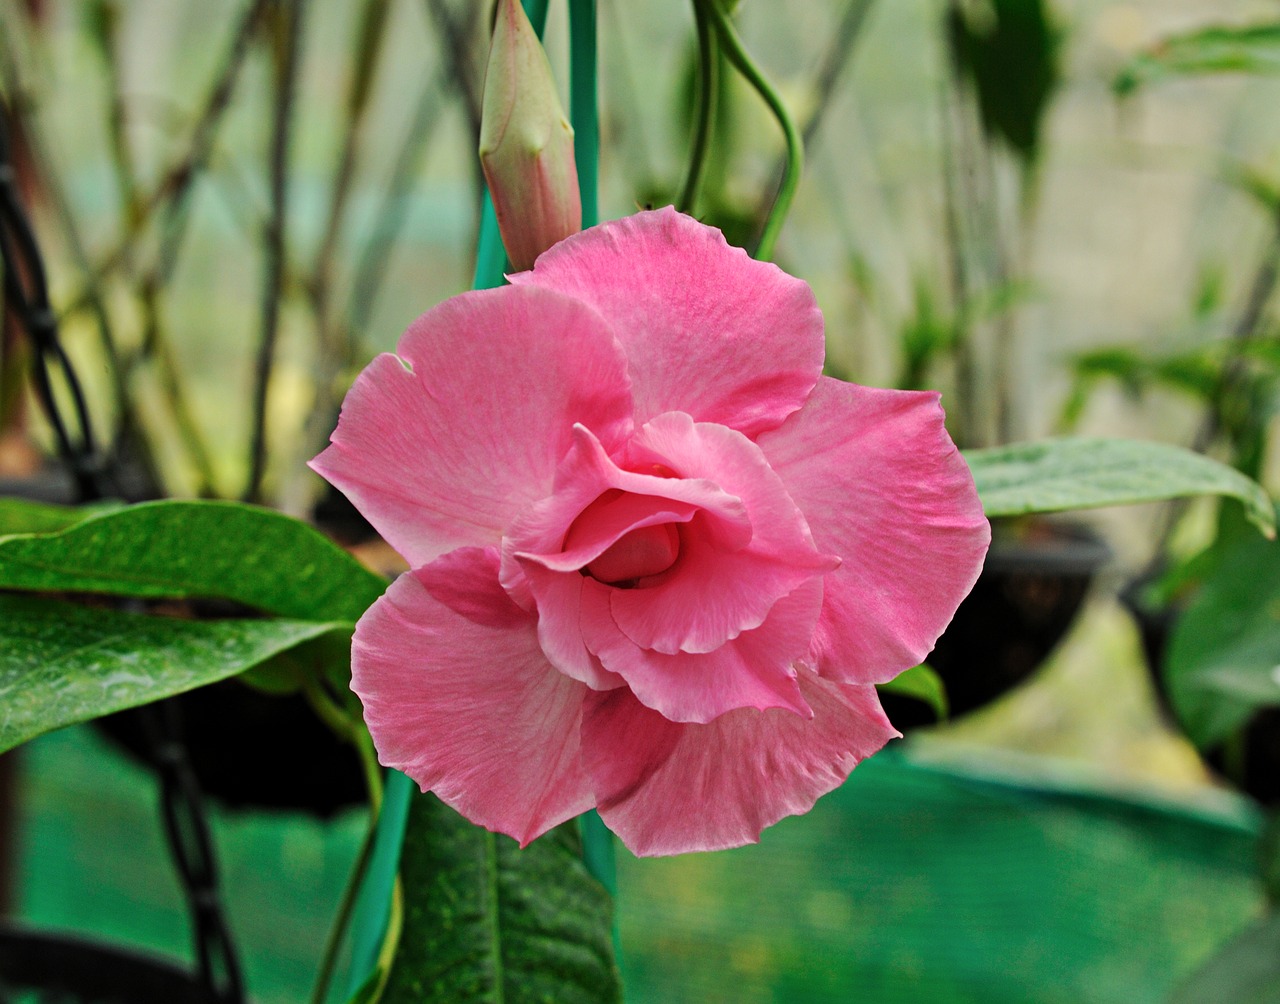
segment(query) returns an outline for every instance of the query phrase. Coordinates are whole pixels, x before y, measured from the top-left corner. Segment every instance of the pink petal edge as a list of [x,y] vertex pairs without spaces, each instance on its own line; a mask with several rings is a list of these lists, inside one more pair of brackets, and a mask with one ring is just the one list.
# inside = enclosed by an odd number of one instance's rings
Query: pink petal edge
[[[480,552],[471,557],[490,573],[493,616],[464,616],[437,600],[414,573],[403,574],[358,622],[352,648],[352,688],[360,697],[381,764],[399,769],[475,823],[512,836],[523,845],[595,804],[579,757],[582,702],[588,688],[554,669],[542,655],[532,616],[512,617],[513,605],[497,583],[497,556]],[[474,615],[481,591],[470,588],[464,604]],[[474,585],[482,577],[478,569],[467,576]]]
[[815,637],[814,657],[823,676],[850,683],[882,683],[924,659],[979,576],[990,540],[990,529],[967,466],[946,432],[938,394],[866,388],[823,377],[805,407],[775,431],[762,436],[758,443],[807,520],[818,548],[841,556],[841,566],[826,576],[824,606]]

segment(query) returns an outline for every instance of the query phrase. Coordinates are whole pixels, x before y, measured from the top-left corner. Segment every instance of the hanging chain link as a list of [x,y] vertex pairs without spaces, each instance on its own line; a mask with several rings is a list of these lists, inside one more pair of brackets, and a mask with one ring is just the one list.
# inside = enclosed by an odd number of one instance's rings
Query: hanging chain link
[[[31,343],[33,386],[56,439],[59,456],[72,476],[80,503],[121,495],[112,464],[96,442],[82,386],[59,339],[57,319],[49,302],[46,273],[36,237],[22,205],[8,134],[9,108],[0,98],[0,256],[3,260],[5,302]],[[160,779],[162,814],[169,848],[182,885],[190,914],[200,982],[208,1000],[220,1004],[243,1004],[244,990],[237,955],[223,914],[213,847],[203,799],[188,757],[177,708],[168,701],[136,709],[149,746],[149,759]],[[69,422],[54,390],[55,377],[65,389],[73,422]]]

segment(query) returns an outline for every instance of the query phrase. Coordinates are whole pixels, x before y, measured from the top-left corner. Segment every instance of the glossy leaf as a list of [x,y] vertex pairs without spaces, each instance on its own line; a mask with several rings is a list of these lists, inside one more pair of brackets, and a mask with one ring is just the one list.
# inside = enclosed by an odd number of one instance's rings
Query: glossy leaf
[[965,452],[988,517],[1007,516],[1148,502],[1201,495],[1222,495],[1240,500],[1250,520],[1269,537],[1275,534],[1275,511],[1267,494],[1256,482],[1222,463],[1182,448],[1154,442],[1115,439],[1063,438]]
[[559,1004],[608,1004],[622,1000],[620,981],[611,950],[611,906],[605,889],[586,872],[575,822],[564,824],[520,850],[514,841],[472,825],[430,794],[414,795],[401,862],[401,877],[408,891],[404,932],[382,1004],[450,1004],[463,1000],[480,1004],[531,1004],[553,1000]]
[[58,533],[0,537],[0,588],[29,591],[76,591],[145,598],[215,598],[228,600],[280,616],[313,621],[355,621],[385,588],[386,583],[314,529],[276,511],[231,502],[160,501],[118,508],[90,517]]
[[86,606],[37,597],[0,594],[0,753],[47,731],[184,692],[234,675],[296,645],[333,631],[350,633],[351,624],[274,619],[191,621]]
[[108,502],[79,507],[52,504],[11,497],[0,498],[0,536],[23,533],[48,533],[62,530],[89,517],[118,507],[117,503]]
[[1213,26],[1162,39],[1156,46],[1134,58],[1116,77],[1112,87],[1118,95],[1127,95],[1144,85],[1172,77],[1233,72],[1264,74],[1280,73],[1280,22],[1241,27]]

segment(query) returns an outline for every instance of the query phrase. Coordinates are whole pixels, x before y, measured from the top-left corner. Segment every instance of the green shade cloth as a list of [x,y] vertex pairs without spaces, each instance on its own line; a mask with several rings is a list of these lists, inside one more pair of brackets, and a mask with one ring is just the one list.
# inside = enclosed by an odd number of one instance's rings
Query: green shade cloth
[[[1252,874],[1256,818],[1232,799],[1199,808],[1118,795],[1051,774],[1036,760],[1024,772],[990,776],[988,753],[980,770],[935,747],[896,746],[856,769],[850,781],[809,813],[767,830],[761,845],[730,852],[638,861],[619,850],[619,900],[628,1004],[796,1002],[1043,1004],[1152,1004],[1261,909]],[[26,787],[19,823],[19,914],[32,924],[73,929],[189,959],[185,909],[163,846],[153,784],[145,773],[106,750],[87,728],[77,727],[43,737],[22,748]],[[306,999],[321,946],[364,823],[356,812],[326,826],[296,815],[214,815],[231,925],[243,950],[248,987],[257,1004],[292,1004]]]

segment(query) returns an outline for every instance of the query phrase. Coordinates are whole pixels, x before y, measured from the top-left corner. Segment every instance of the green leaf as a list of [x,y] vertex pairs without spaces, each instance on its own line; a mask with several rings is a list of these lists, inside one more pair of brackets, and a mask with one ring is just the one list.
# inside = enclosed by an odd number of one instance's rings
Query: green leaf
[[57,534],[0,537],[0,588],[30,591],[76,591],[149,598],[217,598],[237,602],[265,612],[301,620],[354,622],[385,588],[387,583],[308,525],[272,510],[230,502],[194,501],[159,501],[118,508],[81,521]]
[[64,529],[93,515],[118,507],[118,503],[109,502],[80,507],[57,505],[10,497],[0,498],[0,537],[23,533],[48,533]]
[[1254,924],[1232,939],[1169,998],[1170,1004],[1260,1004],[1280,1000],[1280,915],[1272,913]]
[[188,621],[84,606],[36,597],[0,594],[0,753],[53,729],[184,692],[234,675],[282,651],[331,631],[350,632],[351,624],[281,620]]
[[382,1004],[452,1004],[458,1000],[486,1004],[607,1004],[621,1000],[621,985],[611,951],[611,904],[606,891],[585,871],[576,824],[570,821],[520,850],[514,841],[471,824],[430,794],[414,797],[401,862],[401,877],[407,891],[405,928]]
[[1195,744],[1202,748],[1215,746],[1243,724],[1259,708],[1280,704],[1280,542],[1264,543],[1238,533],[1220,541],[1195,563],[1203,573],[1193,600],[1179,616],[1170,640],[1164,671],[1170,700],[1181,725]]
[[1137,56],[1117,76],[1113,84],[1114,91],[1121,96],[1131,93],[1141,86],[1172,77],[1228,72],[1271,74],[1280,73],[1280,22],[1243,27],[1214,26],[1166,38],[1152,49]]
[[1248,518],[1268,537],[1275,536],[1275,510],[1267,494],[1256,482],[1222,463],[1182,448],[1153,442],[1114,439],[1062,438],[965,452],[987,515],[993,517],[1139,503],[1210,494],[1235,498],[1243,504]]
[[1053,21],[1048,4],[1041,0],[994,0],[986,5],[951,5],[947,26],[952,57],[974,85],[985,131],[1004,140],[1025,162],[1034,162],[1039,152],[1041,131],[1048,105],[1061,80],[1062,31]]
[[929,705],[937,717],[939,721],[945,720],[950,712],[944,685],[941,679],[933,669],[924,663],[907,670],[892,680],[877,685],[877,691],[897,694],[919,700]]

